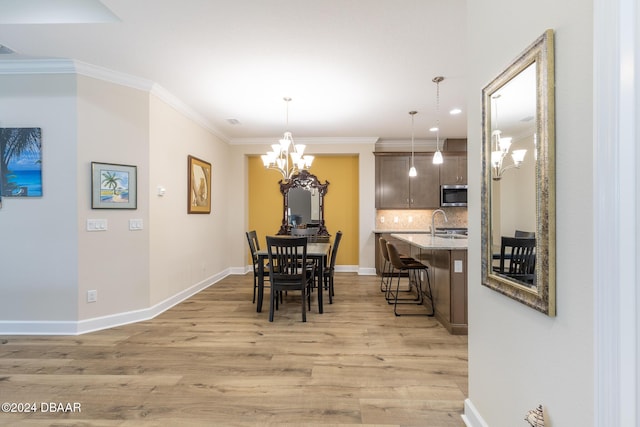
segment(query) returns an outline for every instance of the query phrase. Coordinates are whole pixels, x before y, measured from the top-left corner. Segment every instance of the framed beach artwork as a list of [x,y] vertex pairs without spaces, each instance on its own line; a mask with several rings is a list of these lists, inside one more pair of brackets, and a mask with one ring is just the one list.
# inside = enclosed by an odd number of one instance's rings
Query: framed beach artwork
[[188,156],[188,174],[187,178],[188,184],[188,214],[207,214],[211,212],[211,164],[192,156]]
[[30,128],[0,128],[0,196],[9,197],[42,197],[42,135],[41,128],[32,127]]
[[91,162],[92,176],[92,209],[137,209],[137,166],[114,164]]

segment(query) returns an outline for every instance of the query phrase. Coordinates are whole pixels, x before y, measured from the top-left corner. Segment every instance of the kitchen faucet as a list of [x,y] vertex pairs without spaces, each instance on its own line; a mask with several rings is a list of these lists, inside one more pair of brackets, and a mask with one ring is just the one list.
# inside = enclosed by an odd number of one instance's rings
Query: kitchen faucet
[[435,237],[435,229],[434,220],[437,213],[442,213],[442,214],[444,217],[445,222],[448,222],[448,220],[445,212],[441,209],[436,209],[438,210],[433,211],[431,218],[431,236],[434,237]]

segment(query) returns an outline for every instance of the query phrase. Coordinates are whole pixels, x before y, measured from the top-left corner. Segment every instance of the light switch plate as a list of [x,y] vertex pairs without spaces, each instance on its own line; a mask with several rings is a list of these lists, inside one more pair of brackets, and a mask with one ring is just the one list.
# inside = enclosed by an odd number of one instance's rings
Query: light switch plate
[[136,230],[142,230],[143,228],[143,220],[141,219],[130,219],[129,222],[129,230],[135,231]]
[[463,261],[461,260],[454,260],[454,273],[462,273],[463,271]]
[[88,219],[87,222],[87,231],[106,231],[108,228],[107,220],[105,219]]

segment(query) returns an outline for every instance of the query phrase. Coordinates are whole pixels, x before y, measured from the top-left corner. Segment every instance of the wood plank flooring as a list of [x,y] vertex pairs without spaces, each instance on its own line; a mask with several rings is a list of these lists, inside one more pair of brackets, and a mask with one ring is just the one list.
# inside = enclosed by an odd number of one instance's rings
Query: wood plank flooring
[[[252,275],[230,276],[152,320],[78,336],[0,336],[0,401],[5,402],[36,403],[36,413],[0,413],[0,425],[23,426],[325,426],[465,426],[460,417],[467,392],[467,336],[451,336],[435,319],[427,317],[396,317],[380,291],[378,277],[336,273],[334,303],[329,305],[325,293],[325,312],[319,315],[315,304],[302,324],[298,296],[289,295],[276,313],[274,323],[268,322],[268,297],[262,313],[257,313],[252,302]],[[82,412],[43,412],[41,402],[80,403]],[[402,307],[414,312],[427,311],[421,305]]]

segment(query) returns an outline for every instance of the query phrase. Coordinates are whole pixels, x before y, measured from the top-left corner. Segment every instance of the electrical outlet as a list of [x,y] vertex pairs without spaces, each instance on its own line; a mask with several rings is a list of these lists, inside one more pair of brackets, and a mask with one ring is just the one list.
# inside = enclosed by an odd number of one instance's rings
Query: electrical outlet
[[87,302],[89,303],[93,302],[97,302],[97,290],[90,290],[88,291],[87,292]]

